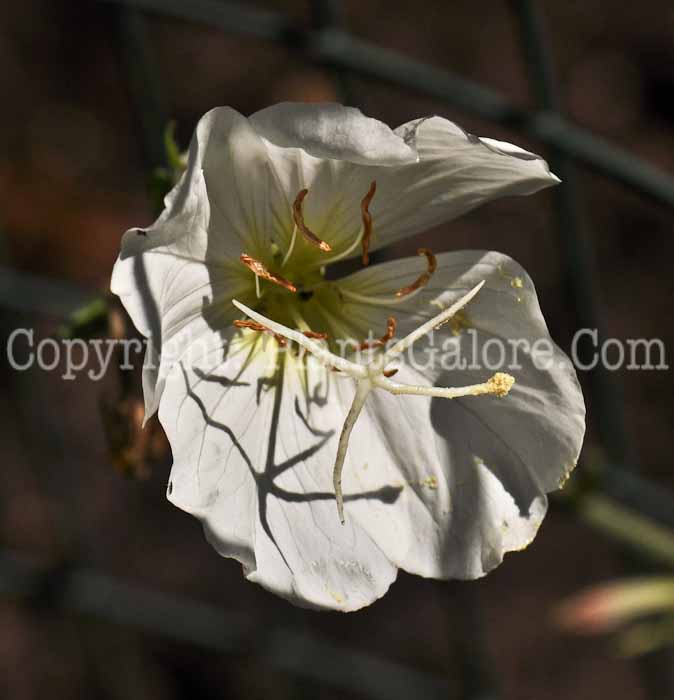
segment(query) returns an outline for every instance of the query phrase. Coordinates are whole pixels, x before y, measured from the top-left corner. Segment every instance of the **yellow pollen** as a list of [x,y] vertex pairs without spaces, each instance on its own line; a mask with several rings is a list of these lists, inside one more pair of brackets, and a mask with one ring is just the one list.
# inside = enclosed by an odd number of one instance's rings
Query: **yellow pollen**
[[345,600],[342,595],[335,591],[328,589],[328,591],[331,596],[338,605],[342,605],[345,601]]
[[430,249],[424,248],[419,248],[416,254],[426,256],[428,265],[427,270],[418,277],[412,284],[402,288],[395,293],[395,296],[399,298],[406,296],[419,289],[427,285],[437,268],[437,263],[436,258]]
[[449,326],[453,335],[457,337],[461,335],[462,331],[471,327],[470,321],[465,313],[459,310],[448,322]]
[[303,209],[303,201],[309,190],[305,188],[299,192],[293,204],[293,216],[295,224],[306,240],[317,247],[324,252],[330,252],[332,249],[330,245],[321,239],[308,228],[304,222]]
[[515,379],[512,375],[505,373],[499,372],[495,374],[487,381],[486,386],[488,390],[486,393],[492,394],[498,397],[503,397],[507,395],[515,383]]
[[369,211],[369,206],[376,192],[376,181],[373,181],[367,193],[361,202],[361,211],[363,228],[362,243],[362,265],[366,267],[369,263],[369,250],[372,231],[372,217]]
[[[504,270],[502,265],[498,265],[497,269],[499,273],[502,278],[509,281],[510,286],[514,289],[520,289],[524,288],[524,280],[519,276],[513,276],[509,274]],[[520,302],[522,301],[521,297],[517,297],[517,301]]]
[[432,475],[423,479],[419,481],[419,485],[424,486],[432,490],[436,490],[438,487],[438,480],[436,476]]
[[256,276],[271,282],[283,287],[289,291],[295,293],[297,289],[293,284],[284,278],[271,272],[259,261],[244,253],[241,253],[240,258],[241,262],[249,268]]

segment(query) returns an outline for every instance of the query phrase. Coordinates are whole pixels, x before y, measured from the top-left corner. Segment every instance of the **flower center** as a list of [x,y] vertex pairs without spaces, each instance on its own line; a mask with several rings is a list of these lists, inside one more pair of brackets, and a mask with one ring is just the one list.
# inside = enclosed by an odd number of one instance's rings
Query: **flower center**
[[[369,334],[371,329],[360,328],[344,314],[344,306],[350,302],[384,305],[396,305],[416,294],[428,283],[436,269],[436,258],[430,250],[423,248],[418,250],[418,254],[427,257],[427,269],[411,284],[400,289],[392,296],[371,297],[362,295],[350,289],[341,288],[338,282],[331,282],[324,279],[325,266],[351,255],[360,247],[363,266],[369,265],[369,252],[373,230],[373,218],[369,211],[369,207],[376,193],[376,184],[374,180],[360,203],[362,225],[354,240],[340,252],[333,254],[333,246],[316,235],[305,222],[303,206],[309,191],[305,188],[297,194],[292,207],[293,229],[287,249],[283,252],[276,243],[272,243],[268,264],[245,253],[241,253],[240,260],[253,274],[257,299],[256,310],[288,326],[295,326],[306,332],[319,332],[328,336],[332,344],[337,341],[351,341],[358,347],[357,339]],[[267,329],[237,325],[262,332]],[[301,245],[307,248],[301,255],[298,250]]]

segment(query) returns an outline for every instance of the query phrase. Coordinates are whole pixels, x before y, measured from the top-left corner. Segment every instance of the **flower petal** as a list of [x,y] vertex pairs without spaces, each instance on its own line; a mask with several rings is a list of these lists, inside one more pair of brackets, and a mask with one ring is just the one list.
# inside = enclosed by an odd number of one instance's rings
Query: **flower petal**
[[541,157],[507,143],[473,136],[449,120],[439,117],[433,117],[408,123],[395,130],[419,153],[419,162],[384,174],[371,208],[375,221],[376,237],[373,242],[375,247],[381,246],[453,219],[483,203],[503,196],[526,195],[558,183],[559,179],[551,173],[546,162]]
[[[395,508],[387,510],[377,504],[347,503],[347,519],[354,518],[368,531],[392,562],[409,573],[440,579],[474,579],[484,575],[498,565],[506,552],[521,549],[532,541],[546,512],[547,502],[545,495],[529,477],[508,473],[514,465],[508,462],[508,445],[499,444],[493,455],[479,442],[481,435],[447,430],[447,407],[480,413],[479,398],[449,400],[393,395],[375,390],[353,432],[345,469],[345,484],[349,484],[348,476],[355,473],[360,482],[369,471],[373,476],[388,472],[391,483],[404,487]],[[420,383],[418,377],[403,366],[395,378],[407,383]],[[454,385],[463,385],[464,381],[453,381]]]
[[362,114],[358,109],[334,103],[313,104],[284,102],[261,110],[250,116],[249,121],[259,134],[274,145],[286,148],[300,148],[313,157],[334,159],[364,165],[380,165],[384,166],[415,162],[417,158],[415,150],[385,124]]
[[[167,197],[165,211],[149,229],[131,229],[124,235],[121,252],[113,270],[110,290],[118,295],[136,327],[148,340],[143,373],[146,419],[155,413],[163,390],[164,380],[173,364],[166,355],[165,346],[172,346],[177,357],[182,353],[182,346],[211,330],[202,314],[206,300],[214,298],[214,290],[209,272],[204,262],[207,245],[205,226],[207,218],[207,205],[201,173],[187,172],[182,182]],[[235,286],[224,271],[215,296],[228,295],[228,287]]]
[[[234,342],[225,360],[214,356],[192,367],[177,365],[167,384],[159,415],[171,443],[174,459],[167,497],[174,503],[202,520],[208,540],[221,555],[241,561],[247,578],[301,606],[354,611],[383,595],[396,576],[396,569],[366,530],[354,518],[343,527],[337,516],[332,485],[332,471],[338,430],[343,420],[340,403],[327,397],[328,383],[337,381],[310,357],[305,367],[288,354],[284,369],[276,370],[275,340],[263,335],[255,345]],[[385,483],[372,493],[356,487],[347,497],[353,501],[396,500],[397,490]]]
[[[505,196],[530,194],[559,182],[543,159],[512,144],[470,135],[445,118],[431,117],[410,122],[394,131],[419,156],[417,161],[399,164],[383,165],[348,160],[322,160],[312,156],[323,152],[319,149],[301,150],[301,128],[297,127],[295,136],[268,143],[269,154],[279,179],[291,194],[305,187],[310,190],[305,203],[305,219],[310,228],[331,245],[336,254],[349,249],[361,229],[361,202],[373,181],[377,183],[376,193],[369,207],[374,223],[372,250],[453,219],[485,202]],[[272,122],[278,108],[264,110],[269,131],[273,133]],[[294,111],[284,108],[279,110],[293,117]],[[361,254],[358,246],[351,253],[351,257]],[[295,127],[287,126],[289,133]]]
[[269,260],[271,242],[285,242],[292,232],[291,211],[292,200],[277,180],[276,172],[271,165],[266,145],[246,118],[231,108],[219,106],[202,117],[197,127],[189,154],[203,170],[211,212],[209,234],[216,239],[225,239],[235,242],[234,251],[231,246],[218,250],[236,258],[243,251],[261,260]]
[[[484,574],[500,562],[505,552],[526,546],[533,537],[545,511],[545,494],[559,488],[575,465],[584,435],[584,403],[573,367],[562,351],[551,342],[531,281],[522,268],[503,254],[466,251],[438,256],[438,268],[429,285],[408,301],[390,308],[347,301],[343,312],[353,323],[368,324],[376,337],[385,325],[388,313],[397,317],[399,338],[450,304],[484,279],[485,285],[460,318],[435,331],[432,340],[419,341],[400,367],[395,379],[401,383],[458,387],[486,381],[497,370],[511,373],[517,381],[507,397],[473,397],[451,400],[389,395],[377,391],[369,408],[373,426],[378,426],[392,455],[399,455],[401,468],[421,452],[419,441],[435,445],[436,457],[429,464],[449,465],[436,476],[439,502],[454,504],[433,512],[433,523],[444,536],[437,540],[436,570],[431,557],[424,568],[406,559],[399,564],[407,570],[434,576],[468,578]],[[416,258],[387,263],[362,270],[339,284],[362,295],[392,296],[397,288],[415,279],[424,263]],[[506,348],[501,361],[499,347]],[[432,423],[432,433],[423,430]],[[406,422],[411,430],[400,430]],[[460,358],[468,367],[457,365]],[[364,441],[361,450],[370,450]]]
[[166,379],[176,361],[197,344],[204,353],[221,343],[221,333],[237,315],[229,301],[234,296],[250,301],[251,275],[237,260],[242,251],[264,259],[270,255],[272,240],[283,238],[289,230],[290,208],[270,166],[266,147],[243,116],[228,108],[216,108],[200,120],[190,147],[186,172],[165,200],[165,209],[153,225],[145,229],[131,229],[124,235],[121,253],[113,271],[111,290],[121,298],[137,329],[152,341],[147,351],[143,379],[147,418],[156,411]]
[[237,315],[229,300],[234,296],[247,299],[248,293],[242,289],[239,276],[227,274],[227,269],[213,271],[206,264],[172,255],[164,245],[157,248],[127,257],[120,257],[115,266],[111,288],[120,298],[138,330],[148,338],[143,374],[146,420],[156,412],[164,387],[165,380],[175,363],[186,357],[198,357],[222,345],[222,334]]

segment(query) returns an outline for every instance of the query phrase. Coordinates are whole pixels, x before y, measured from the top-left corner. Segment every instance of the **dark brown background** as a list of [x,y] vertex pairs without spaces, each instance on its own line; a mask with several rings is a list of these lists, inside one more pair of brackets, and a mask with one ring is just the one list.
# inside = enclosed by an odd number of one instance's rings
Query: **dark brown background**
[[[635,662],[618,659],[608,640],[568,637],[550,623],[551,610],[561,599],[586,586],[625,573],[619,548],[555,507],[528,551],[510,555],[496,572],[473,584],[444,584],[401,576],[386,597],[364,612],[345,616],[298,611],[243,580],[237,563],[218,558],[203,539],[198,524],[163,499],[169,462],[157,464],[149,481],[124,480],[110,465],[98,410],[100,395],[114,390],[113,382],[61,381],[57,374],[3,372],[0,412],[3,451],[0,499],[0,544],[47,555],[61,548],[64,538],[88,562],[120,577],[259,616],[261,641],[272,625],[289,624],[455,679],[455,638],[466,589],[477,599],[491,668],[505,699],[645,699],[643,670]],[[123,230],[152,221],[138,115],[120,57],[116,7],[87,1],[23,0],[0,9],[0,259],[4,264],[105,291]],[[0,695],[7,698],[249,698],[344,697],[317,685],[305,685],[245,658],[230,659],[102,623],[84,622],[0,600]],[[578,123],[673,174],[674,8],[663,0],[629,4],[595,0],[545,4],[545,16],[565,107]],[[186,145],[198,116],[215,105],[228,104],[246,114],[279,100],[336,100],[333,77],[289,49],[184,22],[147,15],[148,41],[161,78],[158,88],[167,114],[177,119],[179,140]],[[608,180],[580,170],[580,191],[586,229],[595,250],[594,279],[606,334],[617,338],[658,337],[672,348],[672,212]],[[532,103],[516,25],[506,2],[406,2],[345,2],[347,27],[357,35],[494,87],[522,104]],[[487,248],[507,252],[524,265],[535,280],[553,336],[567,350],[575,328],[563,284],[551,192],[493,203],[424,237],[433,249]],[[666,488],[673,486],[671,456],[672,372],[620,372],[613,378],[624,397],[626,426],[644,473]],[[392,125],[432,112],[453,118],[474,133],[508,139],[543,153],[543,146],[418,96],[370,81],[349,78],[353,104]],[[34,323],[42,336],[54,332],[59,319],[3,311],[3,330]],[[591,403],[585,461],[604,459]],[[302,26],[309,20],[308,2],[278,2],[265,4],[287,12]],[[413,253],[417,242],[407,241],[395,253]]]

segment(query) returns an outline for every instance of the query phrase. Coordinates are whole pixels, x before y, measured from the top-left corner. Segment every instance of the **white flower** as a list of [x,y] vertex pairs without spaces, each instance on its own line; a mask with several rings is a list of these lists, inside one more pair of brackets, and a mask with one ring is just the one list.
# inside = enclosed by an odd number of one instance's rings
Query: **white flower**
[[[207,539],[221,555],[241,561],[246,577],[301,605],[354,611],[383,595],[400,569],[427,577],[473,579],[499,565],[505,552],[525,547],[533,538],[547,509],[546,493],[558,488],[575,464],[584,435],[584,405],[573,367],[551,341],[544,369],[537,349],[550,338],[530,278],[513,260],[494,252],[422,253],[417,257],[368,267],[337,281],[325,277],[325,265],[348,256],[367,259],[369,251],[453,218],[496,196],[533,193],[558,181],[541,158],[509,144],[470,136],[442,117],[420,119],[393,130],[355,110],[337,105],[280,104],[245,118],[230,108],[214,108],[198,124],[183,178],[167,198],[165,211],[150,228],[127,231],[111,282],[137,326],[150,340],[143,380],[147,416],[157,411],[171,443],[174,461],[168,488],[169,500],[201,519]],[[496,357],[496,370],[477,365],[455,370],[447,359],[499,356],[498,347],[521,343],[516,364]],[[345,340],[360,342],[370,337],[368,351],[341,348]]]

